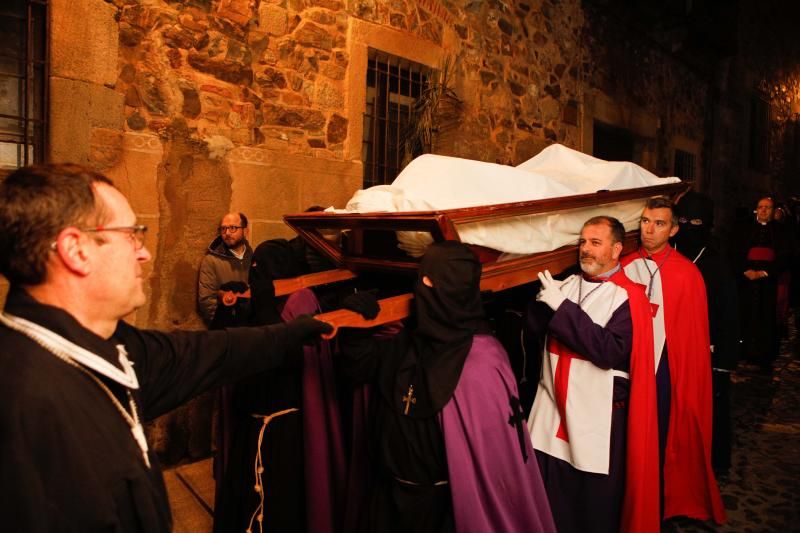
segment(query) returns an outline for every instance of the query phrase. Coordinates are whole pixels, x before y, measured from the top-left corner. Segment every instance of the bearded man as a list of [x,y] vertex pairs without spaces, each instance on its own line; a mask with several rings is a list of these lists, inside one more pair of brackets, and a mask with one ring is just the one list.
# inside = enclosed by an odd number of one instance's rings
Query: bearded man
[[[247,217],[241,212],[233,212],[225,215],[219,223],[218,236],[210,243],[200,266],[198,280],[198,310],[205,324],[213,329],[237,326],[246,324],[249,305],[248,287],[247,283],[253,252],[247,240],[249,230]],[[227,297],[221,296],[221,292],[228,293]],[[218,303],[224,303],[221,309]],[[216,313],[224,309],[225,313]]]
[[554,280],[548,271],[539,274],[542,287],[528,313],[528,325],[534,332],[543,330],[547,333],[541,376],[528,425],[557,527],[560,532],[659,531],[659,513],[657,426],[652,348],[652,328],[647,301],[642,288],[628,279],[619,264],[625,230],[616,218],[600,216],[588,220],[582,228],[579,243],[580,274],[572,275],[562,282]]

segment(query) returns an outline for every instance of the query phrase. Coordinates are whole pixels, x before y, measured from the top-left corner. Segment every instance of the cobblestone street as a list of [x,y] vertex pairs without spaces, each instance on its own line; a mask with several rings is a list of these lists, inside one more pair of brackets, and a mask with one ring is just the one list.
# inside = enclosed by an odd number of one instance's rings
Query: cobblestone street
[[789,340],[782,341],[780,357],[776,360],[772,374],[768,375],[741,365],[732,376],[731,399],[734,439],[731,469],[728,476],[719,480],[721,490],[729,522],[719,527],[707,524],[682,520],[672,521],[662,529],[666,532],[693,532],[708,531],[731,532],[775,532],[800,531],[800,514],[798,510],[800,479],[800,363],[797,356],[800,346],[796,329],[790,325]]

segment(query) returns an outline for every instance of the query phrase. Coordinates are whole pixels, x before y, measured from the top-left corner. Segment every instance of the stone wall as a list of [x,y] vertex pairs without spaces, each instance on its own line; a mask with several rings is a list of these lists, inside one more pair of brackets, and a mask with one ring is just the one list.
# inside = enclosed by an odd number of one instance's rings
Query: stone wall
[[604,107],[614,107],[615,113],[598,113],[598,119],[606,123],[611,117],[611,125],[628,129],[637,136],[637,156],[634,160],[660,176],[672,175],[675,149],[688,149],[699,157],[695,179],[702,184],[703,176],[700,172],[707,125],[711,111],[709,104],[711,78],[708,73],[700,72],[677,60],[637,28],[618,18],[613,18],[600,11],[588,12],[584,36],[588,59],[584,74],[587,86],[611,101]]
[[[280,216],[316,204],[341,206],[360,185],[361,117],[363,112],[364,52],[369,46],[412,58],[435,69],[447,55],[456,58],[456,90],[466,104],[458,134],[439,140],[439,153],[516,165],[554,141],[581,148],[580,118],[577,112],[585,50],[580,47],[583,21],[579,2],[535,2],[396,0],[390,2],[321,0],[201,0],[189,2],[114,0],[83,0],[67,5],[55,0],[53,9],[56,28],[66,28],[54,45],[53,94],[53,159],[85,162],[107,172],[131,198],[137,214],[151,226],[150,245],[154,253],[150,281],[150,304],[133,318],[140,325],[160,327],[200,327],[194,308],[195,269],[221,215],[230,210],[243,210],[252,221],[251,239],[255,244],[267,238],[290,235]],[[91,39],[81,39],[79,21],[90,19],[99,33]]]
[[581,149],[581,139],[575,102],[579,100],[583,89],[580,84],[584,50],[580,47],[583,17],[579,2],[525,2],[469,1],[455,19],[453,27],[459,37],[457,57],[460,69],[457,90],[466,103],[464,123],[446,151],[455,156],[515,165],[527,160],[550,143],[557,142]]

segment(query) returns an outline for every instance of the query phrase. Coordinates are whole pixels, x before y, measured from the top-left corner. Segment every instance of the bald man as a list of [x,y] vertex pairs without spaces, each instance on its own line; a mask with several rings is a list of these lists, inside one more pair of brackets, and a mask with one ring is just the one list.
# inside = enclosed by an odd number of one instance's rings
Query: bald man
[[[221,220],[218,229],[218,236],[211,242],[201,263],[198,281],[198,311],[206,325],[211,327],[216,313],[221,289],[231,288],[240,293],[245,291],[253,252],[247,240],[249,233],[247,217],[243,213],[237,212],[227,213]],[[216,324],[221,327],[239,324]]]

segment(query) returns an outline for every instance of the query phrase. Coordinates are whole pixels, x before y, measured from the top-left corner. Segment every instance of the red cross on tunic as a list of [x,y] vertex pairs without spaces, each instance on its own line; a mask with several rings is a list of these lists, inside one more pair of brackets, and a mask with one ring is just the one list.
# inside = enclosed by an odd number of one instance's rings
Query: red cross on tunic
[[554,389],[556,405],[560,418],[559,425],[555,436],[569,443],[569,438],[566,423],[567,417],[566,410],[570,368],[573,359],[587,360],[566,346],[557,339],[551,336],[548,340],[547,346],[548,352],[559,356],[556,366],[554,381]]

